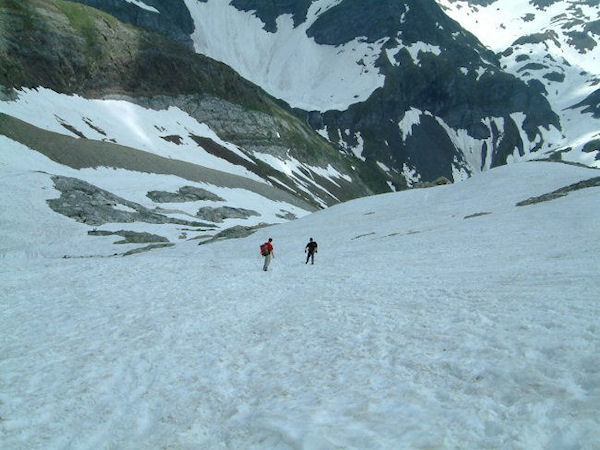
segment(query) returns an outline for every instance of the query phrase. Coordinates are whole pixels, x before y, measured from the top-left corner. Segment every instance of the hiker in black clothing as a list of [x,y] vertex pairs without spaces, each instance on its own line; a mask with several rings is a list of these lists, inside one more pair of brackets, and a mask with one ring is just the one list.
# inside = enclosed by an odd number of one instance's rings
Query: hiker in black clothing
[[318,247],[317,242],[312,239],[314,238],[310,238],[308,243],[305,248],[305,253],[307,253],[307,256],[305,264],[308,264],[309,259],[311,259],[311,264],[314,264],[314,254],[318,252]]

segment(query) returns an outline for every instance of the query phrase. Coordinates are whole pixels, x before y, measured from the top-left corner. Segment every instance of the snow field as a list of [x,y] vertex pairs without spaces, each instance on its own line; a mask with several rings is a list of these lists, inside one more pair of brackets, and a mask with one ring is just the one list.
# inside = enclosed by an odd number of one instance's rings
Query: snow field
[[195,22],[195,30],[192,36],[196,51],[223,62],[233,68],[244,77],[264,88],[272,95],[288,102],[291,106],[309,110],[325,111],[335,109],[345,110],[349,105],[365,100],[384,83],[384,77],[374,65],[381,52],[383,42],[371,44],[358,39],[339,46],[317,44],[313,38],[308,38],[306,32],[319,15],[339,2],[328,0],[313,3],[309,9],[307,21],[294,27],[291,15],[283,15],[277,19],[277,32],[271,33],[263,29],[264,23],[251,12],[243,12],[221,0],[209,0],[205,2],[184,0]]
[[[600,378],[597,273],[599,188],[576,191],[561,199],[520,208],[514,203],[596,175],[596,170],[539,162],[500,167],[456,185],[378,196],[346,203],[286,224],[264,229],[250,237],[203,246],[184,241],[171,248],[125,258],[13,258],[11,253],[0,260],[2,359],[0,363],[0,428],[5,448],[474,448],[592,448],[599,439]],[[268,273],[262,273],[258,245],[273,236],[276,256]],[[320,244],[314,266],[304,264],[303,248],[311,235]]]
[[[0,187],[2,191],[17,193],[2,199],[0,219],[0,258],[26,258],[34,256],[55,257],[74,257],[107,256],[137,248],[140,244],[125,244],[113,247],[111,243],[122,239],[118,236],[95,236],[90,238],[87,234],[92,229],[109,231],[126,230],[151,233],[166,237],[172,242],[177,242],[184,231],[189,239],[204,233],[209,236],[223,229],[237,225],[253,226],[262,223],[279,223],[285,220],[277,216],[286,211],[300,217],[308,212],[291,204],[270,200],[250,191],[192,182],[175,176],[142,173],[104,167],[76,170],[54,162],[43,155],[0,135]],[[249,204],[261,214],[244,219],[228,219],[216,225],[215,231],[205,233],[192,231],[196,228],[177,224],[123,223],[109,223],[93,227],[52,212],[45,201],[62,196],[51,180],[52,174],[81,179],[127,200],[135,202],[151,210],[157,207],[172,211],[167,216],[192,221],[205,222],[195,215],[199,208],[206,206],[217,207],[225,205],[242,208]],[[200,201],[181,203],[154,203],[145,195],[151,190],[175,192],[181,187],[190,185],[203,188],[225,199],[225,202]],[[129,208],[124,205],[117,205],[124,209]]]
[[[142,107],[128,101],[118,100],[92,100],[74,95],[59,94],[49,89],[40,87],[36,89],[25,89],[16,91],[18,97],[16,101],[0,102],[0,111],[40,128],[61,134],[78,137],[71,129],[76,130],[88,139],[100,141],[110,141],[164,157],[188,162],[264,182],[260,177],[242,167],[228,162],[205,151],[191,138],[190,134],[210,139],[245,159],[250,160],[241,150],[234,145],[221,140],[207,125],[198,121],[177,107],[170,107],[166,110],[153,110]],[[168,136],[176,136],[182,139],[180,144],[164,140]]]

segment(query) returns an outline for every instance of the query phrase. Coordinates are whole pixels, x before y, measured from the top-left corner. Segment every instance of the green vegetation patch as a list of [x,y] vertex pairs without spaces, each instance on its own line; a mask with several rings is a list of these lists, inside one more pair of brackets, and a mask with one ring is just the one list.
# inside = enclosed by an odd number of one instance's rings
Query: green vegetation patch
[[97,33],[94,19],[90,13],[90,9],[78,4],[65,2],[61,0],[56,2],[56,6],[63,12],[68,19],[70,24],[76,31],[82,35],[86,43],[86,49],[89,54],[94,54],[98,49]]
[[[28,2],[20,0],[0,0],[0,13],[4,13],[4,11],[8,11],[9,13],[20,17],[22,21],[23,25],[26,30],[30,30],[34,28],[34,14],[31,6]],[[3,27],[0,27],[0,35],[11,31],[8,29],[3,29]]]

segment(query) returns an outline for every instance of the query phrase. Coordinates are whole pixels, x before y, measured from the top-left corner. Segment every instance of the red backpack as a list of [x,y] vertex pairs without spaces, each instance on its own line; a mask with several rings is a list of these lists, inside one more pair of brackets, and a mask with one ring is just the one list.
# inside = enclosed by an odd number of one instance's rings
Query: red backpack
[[264,242],[260,247],[261,255],[264,256],[268,255],[269,253],[269,246],[267,242]]

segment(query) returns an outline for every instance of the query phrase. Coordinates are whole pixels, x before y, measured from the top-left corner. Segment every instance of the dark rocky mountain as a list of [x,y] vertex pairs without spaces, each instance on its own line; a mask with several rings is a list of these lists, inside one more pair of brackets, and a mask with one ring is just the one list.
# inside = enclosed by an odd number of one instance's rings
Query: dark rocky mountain
[[[468,173],[485,168],[505,164],[509,155],[538,150],[529,146],[544,129],[553,126],[559,127],[558,119],[539,89],[503,72],[495,55],[480,44],[474,37],[445,15],[433,1],[384,1],[371,3],[361,15],[352,2],[344,2],[328,11],[313,25],[315,38],[334,45],[364,35],[370,43],[383,38],[389,38],[383,49],[400,49],[391,60],[383,54],[377,61],[377,67],[385,76],[385,83],[365,102],[351,106],[345,111],[329,111],[322,114],[322,122],[330,131],[350,129],[352,137],[359,133],[364,139],[365,156],[379,160],[400,171],[406,165],[419,173],[424,180],[431,180],[442,175],[453,180],[453,172],[462,169]],[[476,148],[481,154],[480,167],[474,167],[462,147],[454,142],[446,127],[455,130],[465,130],[468,136],[479,143]],[[420,123],[413,126],[411,135],[407,137],[398,124],[412,107],[422,112]],[[439,48],[440,54],[430,53],[422,54],[416,63],[405,47],[420,43]],[[341,30],[355,30],[353,22],[362,17],[363,29],[351,34],[332,32],[335,23]],[[517,124],[511,115],[522,112],[527,118],[522,125],[528,139],[525,143],[520,133],[521,124]],[[491,124],[493,118],[502,118],[503,126]],[[395,21],[390,18],[406,15],[404,21]],[[384,23],[380,23],[379,17],[388,18]]]
[[[399,189],[420,181],[432,181],[438,178],[461,179],[475,172],[545,149],[548,130],[560,130],[561,124],[538,83],[525,81],[503,70],[497,55],[479,42],[477,38],[447,16],[434,0],[361,0],[326,1],[294,0],[266,2],[243,0],[220,2],[209,0],[186,1],[197,33],[210,33],[217,29],[224,34],[219,43],[195,42],[197,49],[225,62],[276,96],[279,91],[271,88],[275,72],[283,72],[275,82],[287,86],[289,74],[282,68],[291,61],[278,61],[279,55],[273,50],[257,54],[258,66],[272,65],[264,77],[243,68],[249,64],[227,56],[239,49],[239,41],[226,38],[249,32],[222,18],[235,12],[260,18],[261,28],[252,33],[268,33],[276,41],[281,34],[283,44],[290,31],[280,29],[281,18],[290,16],[295,29],[302,29],[303,40],[316,43],[319,48],[344,48],[356,44],[371,46],[375,53],[373,61],[358,57],[350,64],[363,66],[365,73],[377,73],[383,82],[372,86],[370,94],[341,108],[322,106],[316,109],[295,106],[294,94],[278,95],[293,107],[296,115],[307,122],[341,150],[358,156],[372,166],[377,163],[381,177]],[[123,20],[160,31],[159,25],[141,22],[136,14],[128,15],[111,1],[82,0],[117,15]],[[177,7],[184,16],[184,1],[148,0],[144,3],[160,12]],[[187,20],[176,30],[165,31],[169,35],[190,32]],[[340,71],[340,81],[345,71],[338,66],[349,62],[330,60],[332,71]],[[292,85],[290,92],[299,91],[302,86]],[[167,14],[165,24],[174,25]],[[217,26],[208,23],[222,20]]]

